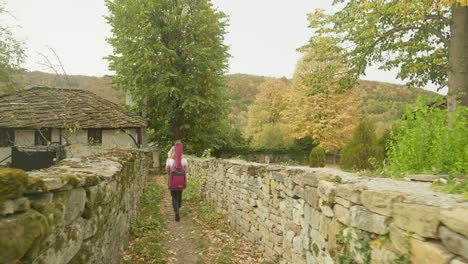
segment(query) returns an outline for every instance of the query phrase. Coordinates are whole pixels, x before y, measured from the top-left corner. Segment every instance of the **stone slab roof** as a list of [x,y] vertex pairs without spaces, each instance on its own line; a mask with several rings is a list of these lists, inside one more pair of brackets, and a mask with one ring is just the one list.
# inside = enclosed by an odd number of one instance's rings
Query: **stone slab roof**
[[102,98],[89,91],[74,89],[62,89],[42,87],[35,87],[17,93],[12,95],[0,95],[0,127],[19,128],[43,128],[47,127],[54,128],[129,128],[146,127],[146,121],[141,117],[131,112],[127,111],[118,105]]

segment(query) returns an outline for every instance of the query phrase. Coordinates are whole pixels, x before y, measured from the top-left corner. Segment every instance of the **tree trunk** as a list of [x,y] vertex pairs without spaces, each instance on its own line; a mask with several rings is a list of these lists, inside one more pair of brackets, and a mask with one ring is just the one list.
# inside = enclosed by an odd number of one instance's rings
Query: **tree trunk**
[[454,113],[458,104],[468,106],[468,6],[463,7],[456,3],[452,8],[451,36],[449,46],[449,57],[448,61],[449,65],[448,74],[448,91],[447,100],[449,115],[449,126],[451,126],[453,122]]

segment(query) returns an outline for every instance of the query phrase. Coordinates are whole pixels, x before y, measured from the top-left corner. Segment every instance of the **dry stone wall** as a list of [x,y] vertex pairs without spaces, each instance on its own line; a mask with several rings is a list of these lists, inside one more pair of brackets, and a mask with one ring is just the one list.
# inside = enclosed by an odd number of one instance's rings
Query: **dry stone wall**
[[325,168],[289,167],[244,162],[236,160],[202,159],[192,158],[189,162],[190,171],[189,176],[201,183],[201,192],[217,211],[227,216],[231,223],[249,240],[258,246],[267,258],[284,263],[399,263],[436,264],[442,263],[457,264],[468,263],[468,203],[464,201],[462,196],[438,193],[430,190],[430,182],[411,182],[380,178],[359,177],[352,174]]
[[130,222],[137,216],[139,201],[147,182],[148,166],[151,160],[150,153],[143,151],[114,151],[97,156],[68,159],[49,169],[27,173],[12,169],[0,169],[0,263],[101,263],[120,263],[120,253],[128,243]]

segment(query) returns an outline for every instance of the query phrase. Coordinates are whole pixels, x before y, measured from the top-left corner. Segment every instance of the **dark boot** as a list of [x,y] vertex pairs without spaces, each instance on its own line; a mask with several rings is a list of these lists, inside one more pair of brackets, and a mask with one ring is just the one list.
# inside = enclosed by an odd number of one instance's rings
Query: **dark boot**
[[176,214],[175,215],[175,221],[178,222],[180,221],[180,217],[178,213]]

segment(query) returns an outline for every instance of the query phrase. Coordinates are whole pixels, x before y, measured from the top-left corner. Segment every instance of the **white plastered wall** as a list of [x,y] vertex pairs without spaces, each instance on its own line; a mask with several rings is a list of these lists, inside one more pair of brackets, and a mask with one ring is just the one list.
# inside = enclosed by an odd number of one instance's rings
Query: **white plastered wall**
[[[101,153],[107,150],[115,148],[136,148],[136,146],[129,134],[136,140],[138,139],[138,134],[137,129],[126,129],[125,132],[120,129],[107,129],[102,131],[102,145],[88,145],[88,139],[87,130],[82,130],[70,131],[66,129],[62,129],[62,142],[64,145],[67,141],[69,144],[66,148],[66,153],[67,157],[78,157]],[[15,146],[24,147],[30,147],[34,146],[34,130],[29,130],[21,129],[19,130],[15,130]],[[11,147],[0,148],[0,161],[11,155]],[[52,135],[51,142],[60,142],[60,129],[52,129]],[[0,165],[5,165],[11,161],[11,157],[0,163]]]

